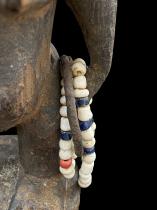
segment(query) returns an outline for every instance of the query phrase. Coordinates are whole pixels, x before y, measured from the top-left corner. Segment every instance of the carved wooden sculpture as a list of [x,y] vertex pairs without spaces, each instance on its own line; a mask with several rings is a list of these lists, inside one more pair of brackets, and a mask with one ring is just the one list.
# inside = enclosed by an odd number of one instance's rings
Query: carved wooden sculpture
[[[60,87],[59,57],[55,48],[50,45],[51,35],[57,0],[4,0],[0,2],[0,132],[16,126],[18,131],[18,138],[20,162],[13,161],[10,165],[4,166],[8,163],[0,155],[0,210],[27,209],[53,209],[57,210],[62,209],[74,210],[79,208],[79,201],[80,191],[75,178],[69,181],[65,180],[59,172],[58,167],[58,150],[59,128],[59,109]],[[74,13],[80,25],[89,51],[91,62],[87,77],[88,83],[88,87],[92,96],[96,93],[104,81],[110,69],[113,49],[116,11],[116,0],[67,0],[67,3]],[[17,136],[10,137],[0,136],[0,144],[5,150],[5,145],[10,144],[13,142],[17,143]],[[11,175],[8,174],[8,180],[5,179],[6,175],[5,167],[9,167]]]

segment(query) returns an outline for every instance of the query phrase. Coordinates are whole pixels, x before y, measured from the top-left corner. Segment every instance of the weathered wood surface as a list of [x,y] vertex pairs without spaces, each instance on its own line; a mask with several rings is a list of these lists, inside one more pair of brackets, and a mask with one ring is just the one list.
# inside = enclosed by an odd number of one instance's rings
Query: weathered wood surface
[[79,193],[77,183],[77,174],[72,181],[67,181],[62,175],[56,174],[55,176],[48,178],[41,178],[27,174],[25,174],[19,162],[18,145],[17,136],[0,136],[0,157],[4,157],[0,161],[0,210],[17,210],[21,209],[28,210],[65,210],[77,210],[79,205],[79,198],[80,200]]
[[16,189],[17,184],[19,177],[19,164],[18,149],[18,145],[17,136],[0,136],[0,210],[8,210],[13,196],[14,196]]
[[113,48],[115,32],[116,16],[117,4],[117,0],[66,0],[66,1],[74,13],[82,30],[90,56],[90,65],[88,73],[87,71],[87,76],[88,88],[90,92],[91,97],[96,94],[99,89],[105,80],[110,70],[112,60]]
[[[70,181],[66,182],[64,178],[59,174],[58,167],[59,111],[60,86],[59,57],[55,48],[50,45],[53,23],[57,0],[32,0],[4,0],[0,2],[0,132],[16,126],[18,131],[19,159],[11,159],[11,164],[4,161],[9,149],[6,149],[7,142],[17,142],[15,137],[1,137],[1,141],[0,150],[0,160],[1,179],[0,198],[3,205],[2,210],[29,209],[39,210],[42,209],[53,209],[58,210],[62,209],[73,210],[78,209],[80,189],[77,184],[76,177]],[[89,52],[91,60],[91,64],[87,75],[88,83],[88,88],[92,96],[96,93],[105,79],[110,69],[112,56],[114,37],[116,10],[116,0],[67,0],[68,5],[71,7],[82,29]],[[9,148],[13,158],[18,150],[10,143],[7,148]],[[9,171],[8,178],[4,174]]]

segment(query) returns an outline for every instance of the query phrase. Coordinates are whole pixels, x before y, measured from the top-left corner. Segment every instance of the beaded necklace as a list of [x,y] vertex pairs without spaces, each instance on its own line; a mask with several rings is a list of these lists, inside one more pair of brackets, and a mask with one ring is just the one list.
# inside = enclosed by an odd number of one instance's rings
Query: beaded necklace
[[[87,70],[86,64],[84,60],[80,58],[74,60],[70,70],[72,71],[73,81],[74,94],[76,103],[76,107],[78,120],[81,133],[83,150],[82,159],[82,164],[79,170],[79,174],[78,183],[80,187],[85,188],[91,185],[92,181],[92,173],[94,165],[94,162],[96,158],[95,149],[94,144],[95,146],[95,139],[94,137],[95,133],[96,125],[93,119],[93,115],[91,111],[90,106],[92,102],[92,98],[89,102],[88,95],[89,97],[89,91],[87,88],[87,83],[85,75]],[[60,132],[59,149],[60,165],[59,169],[60,171],[66,179],[70,179],[74,177],[75,173],[75,164],[76,166],[75,160],[77,157],[75,151],[72,132],[69,122],[67,111],[67,103],[65,93],[64,85],[64,81],[62,78],[61,83],[61,92],[60,105],[61,103],[60,112],[61,117],[60,122]]]

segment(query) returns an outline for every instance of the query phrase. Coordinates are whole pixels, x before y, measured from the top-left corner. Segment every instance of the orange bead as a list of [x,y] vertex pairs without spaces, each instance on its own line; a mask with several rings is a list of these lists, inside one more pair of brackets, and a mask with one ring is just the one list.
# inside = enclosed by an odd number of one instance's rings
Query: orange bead
[[67,159],[69,160],[60,160],[60,167],[65,168],[66,169],[70,167],[72,163],[72,159]]

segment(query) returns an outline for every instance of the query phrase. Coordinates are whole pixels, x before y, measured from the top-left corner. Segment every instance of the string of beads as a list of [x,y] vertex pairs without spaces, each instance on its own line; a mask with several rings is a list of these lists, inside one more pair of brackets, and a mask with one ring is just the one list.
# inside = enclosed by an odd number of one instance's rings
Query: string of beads
[[[96,158],[95,147],[95,139],[94,137],[95,133],[96,125],[93,119],[93,115],[90,108],[90,104],[92,103],[92,98],[89,102],[88,95],[89,97],[89,91],[87,88],[87,83],[85,75],[87,70],[86,64],[84,60],[80,58],[76,58],[73,62],[71,69],[73,77],[73,84],[75,99],[76,100],[77,114],[82,137],[83,152],[81,168],[79,170],[79,174],[78,183],[82,188],[86,188],[91,185],[92,181],[92,173],[94,166],[94,162]],[[75,174],[75,164],[76,166],[75,160],[77,157],[74,150],[74,145],[70,126],[67,114],[67,109],[65,93],[64,86],[64,82],[62,78],[61,83],[61,92],[60,105],[61,103],[60,112],[61,117],[60,122],[60,138],[59,143],[60,171],[66,179],[72,179]]]

